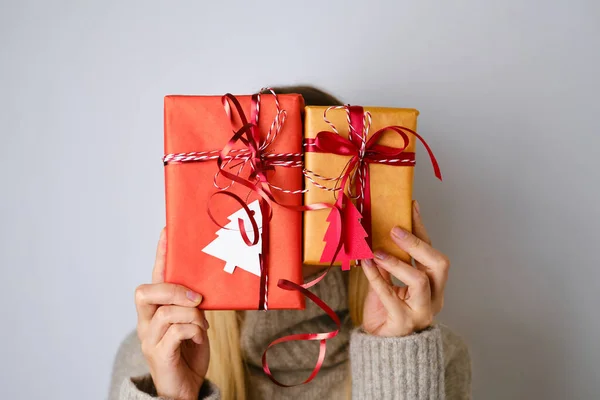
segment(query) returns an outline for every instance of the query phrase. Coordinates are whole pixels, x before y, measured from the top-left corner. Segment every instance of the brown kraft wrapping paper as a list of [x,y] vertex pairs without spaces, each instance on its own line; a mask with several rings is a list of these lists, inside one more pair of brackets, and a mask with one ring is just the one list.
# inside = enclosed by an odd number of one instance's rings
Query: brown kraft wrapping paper
[[[414,167],[377,164],[370,164],[370,178],[372,225],[372,240],[373,250],[381,249],[407,262],[411,260],[407,253],[398,248],[391,239],[390,232],[394,226],[400,226],[410,231],[412,227],[412,194]],[[325,246],[324,237],[329,224],[326,220],[330,210],[319,210],[304,213],[304,239],[303,260],[305,264],[321,265],[320,259]],[[378,130],[387,126],[400,126],[416,131],[418,110],[402,108],[364,107],[364,111],[371,112],[372,122],[367,139]],[[333,154],[313,152],[305,152],[305,169],[325,177],[336,178],[341,174],[350,157]],[[329,107],[319,106],[305,107],[305,122],[304,135],[305,139],[315,138],[319,132],[332,130],[330,125],[323,119],[323,113]],[[336,199],[334,192],[318,188],[309,179],[305,178],[306,191],[303,204],[308,205],[322,202],[334,203]],[[339,134],[347,138],[349,131],[346,111],[342,109],[332,109],[327,112],[327,118],[337,129]],[[403,138],[391,131],[383,134],[377,144],[400,148],[405,144]],[[407,133],[410,140],[405,152],[414,152],[416,139],[413,134]],[[315,179],[321,184],[328,187],[333,187],[334,183]]]

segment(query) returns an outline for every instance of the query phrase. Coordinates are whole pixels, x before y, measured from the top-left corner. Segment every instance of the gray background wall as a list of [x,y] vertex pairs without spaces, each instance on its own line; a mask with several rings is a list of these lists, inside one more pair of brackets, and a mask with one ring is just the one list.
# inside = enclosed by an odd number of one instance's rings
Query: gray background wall
[[135,324],[133,288],[149,280],[156,240],[164,221],[162,164],[162,96],[169,93],[249,93],[266,84],[315,83],[352,103],[415,107],[421,110],[420,130],[434,147],[446,177],[443,185],[436,182],[421,150],[416,176],[416,194],[436,245],[454,261],[442,319],[467,338],[473,357],[475,399],[589,399],[599,397],[600,323],[598,318],[600,215],[599,167],[600,3],[593,0],[551,1],[304,1],[300,2],[192,1],[22,1],[0,1],[0,125],[1,139],[0,257],[1,261],[0,398],[104,399],[113,358],[120,340]]

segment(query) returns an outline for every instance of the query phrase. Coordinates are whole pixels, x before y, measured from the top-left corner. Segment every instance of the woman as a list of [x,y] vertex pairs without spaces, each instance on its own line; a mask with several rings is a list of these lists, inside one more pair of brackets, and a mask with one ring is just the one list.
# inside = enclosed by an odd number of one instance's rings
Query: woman
[[[332,322],[324,312],[309,300],[305,310],[244,311],[201,311],[196,308],[202,301],[202,295],[179,285],[164,283],[166,236],[163,229],[159,241],[151,284],[138,286],[135,298],[138,316],[137,335],[132,334],[121,345],[115,362],[110,398],[124,400],[161,398],[178,399],[228,400],[293,398],[298,399],[442,399],[470,399],[471,370],[468,350],[464,343],[446,327],[432,321],[442,308],[449,265],[447,257],[433,247],[421,219],[418,203],[413,202],[413,232],[395,228],[389,233],[396,244],[415,259],[416,268],[380,251],[376,251],[374,260],[363,260],[364,267],[352,268],[349,274],[333,267],[324,280],[311,289],[336,311],[342,321],[342,328],[338,336],[328,341],[326,358],[318,376],[308,384],[287,388],[274,385],[263,372],[261,358],[265,348],[273,339],[292,333],[330,331]],[[315,342],[297,341],[276,346],[269,353],[269,365],[275,377],[285,384],[301,382],[309,375],[317,358],[318,346]],[[341,103],[332,96],[311,87],[276,88],[278,93],[301,93],[308,105],[335,105]],[[311,280],[324,267],[304,266],[305,280]],[[393,286],[391,275],[405,283],[405,287]]]

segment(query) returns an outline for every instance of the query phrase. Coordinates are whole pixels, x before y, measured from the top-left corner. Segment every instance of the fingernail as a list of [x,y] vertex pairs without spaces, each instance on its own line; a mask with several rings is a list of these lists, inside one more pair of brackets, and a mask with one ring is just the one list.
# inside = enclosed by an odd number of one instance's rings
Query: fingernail
[[363,259],[362,262],[363,265],[369,267],[373,267],[374,265],[372,260],[370,259]]
[[188,291],[187,290],[186,295],[187,298],[195,303],[200,303],[201,299],[202,301],[202,296],[199,294],[192,291]]
[[416,213],[420,215],[420,210],[418,201],[415,200],[414,202],[414,206]]
[[375,258],[383,260],[387,258],[388,256],[389,255],[385,252],[381,250],[376,250],[374,253]]
[[207,320],[205,318],[201,323],[202,327],[204,330],[208,330],[209,328],[209,324]]
[[394,227],[392,230],[392,235],[399,239],[403,239],[407,237],[408,233],[407,231],[399,227]]

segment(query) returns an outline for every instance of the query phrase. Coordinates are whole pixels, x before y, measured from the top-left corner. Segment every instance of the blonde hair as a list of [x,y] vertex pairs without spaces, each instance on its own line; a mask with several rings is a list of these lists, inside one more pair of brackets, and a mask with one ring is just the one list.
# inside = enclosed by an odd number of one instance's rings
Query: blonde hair
[[[246,383],[247,371],[240,344],[240,327],[241,321],[239,312],[234,311],[206,311],[205,314],[211,328],[207,331],[210,345],[210,360],[207,377],[220,388],[222,400],[247,400],[248,396]],[[354,267],[349,271],[348,288],[348,307],[352,322],[356,327],[362,323],[363,313],[363,307],[369,284],[361,268]],[[277,94],[296,93],[302,94],[307,105],[342,105],[340,101],[332,95],[311,86],[294,86],[292,87],[282,87],[274,89]],[[346,398],[350,399],[351,380],[348,379],[346,388],[347,392]]]

